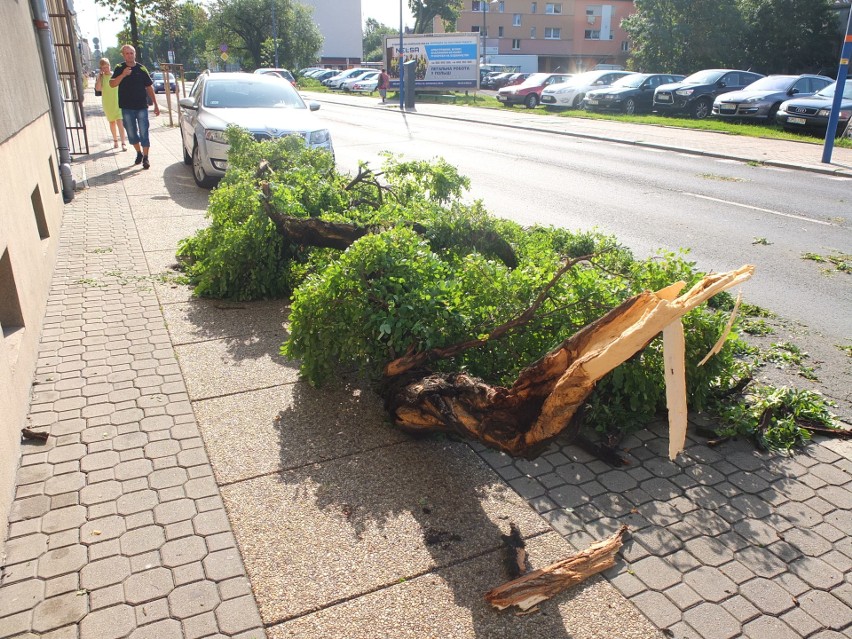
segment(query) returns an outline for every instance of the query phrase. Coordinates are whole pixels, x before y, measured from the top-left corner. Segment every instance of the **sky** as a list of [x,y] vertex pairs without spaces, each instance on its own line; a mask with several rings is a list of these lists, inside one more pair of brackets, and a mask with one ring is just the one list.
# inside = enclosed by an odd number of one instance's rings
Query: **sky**
[[[108,9],[96,4],[93,0],[73,0],[74,9],[78,17],[78,21],[84,37],[92,44],[92,38],[99,38],[101,50],[114,46],[118,46],[116,35],[122,28],[124,19],[111,21]],[[398,26],[400,6],[398,0],[361,0],[362,16],[362,22],[369,18],[374,18],[380,23],[389,26]],[[407,0],[402,0],[405,26],[413,27],[413,21]]]

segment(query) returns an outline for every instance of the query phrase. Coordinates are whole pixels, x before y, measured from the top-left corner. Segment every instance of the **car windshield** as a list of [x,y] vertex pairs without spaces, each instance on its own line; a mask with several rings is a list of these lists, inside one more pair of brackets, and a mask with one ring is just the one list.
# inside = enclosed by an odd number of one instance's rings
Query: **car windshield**
[[747,91],[785,91],[798,76],[778,75],[774,76],[769,76],[759,79],[747,86]]
[[[817,92],[814,96],[817,97],[833,98],[835,94],[836,82],[835,82]],[[846,99],[852,99],[852,81],[847,80],[844,85],[843,98]]]
[[703,70],[695,73],[685,78],[682,82],[684,84],[692,84],[696,85],[703,84],[711,84],[716,82],[724,75],[725,71],[721,70]]
[[204,99],[204,106],[210,108],[287,108],[302,109],[306,108],[305,104],[289,83],[248,81],[244,80],[222,80],[209,82],[206,88]]
[[615,81],[611,86],[613,88],[638,88],[649,76],[645,74],[633,74],[624,76]]
[[568,85],[579,86],[591,85],[604,75],[599,71],[592,71],[573,76],[568,82]]
[[540,86],[551,74],[545,73],[534,73],[527,78],[523,83],[516,86],[519,88]]

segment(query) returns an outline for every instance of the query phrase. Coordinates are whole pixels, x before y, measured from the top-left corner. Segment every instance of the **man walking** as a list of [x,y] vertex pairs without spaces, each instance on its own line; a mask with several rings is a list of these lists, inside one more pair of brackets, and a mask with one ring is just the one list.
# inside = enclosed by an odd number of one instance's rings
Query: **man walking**
[[377,87],[383,103],[385,103],[386,99],[387,91],[390,84],[390,80],[385,68],[382,68],[378,80]]
[[120,49],[125,62],[116,65],[109,83],[111,87],[118,87],[118,104],[122,111],[123,124],[129,141],[137,151],[135,165],[142,164],[143,169],[150,169],[149,152],[150,142],[149,138],[148,97],[153,104],[155,116],[159,116],[160,112],[152,86],[153,82],[147,69],[136,61],[136,49],[130,45],[125,45]]

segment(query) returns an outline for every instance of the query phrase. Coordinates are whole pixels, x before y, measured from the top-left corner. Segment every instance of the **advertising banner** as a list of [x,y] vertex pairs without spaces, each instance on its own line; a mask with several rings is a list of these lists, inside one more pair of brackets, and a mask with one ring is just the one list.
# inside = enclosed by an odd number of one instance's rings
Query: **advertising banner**
[[478,89],[479,41],[478,33],[453,33],[451,34],[403,34],[403,51],[400,52],[400,41],[398,36],[385,35],[385,67],[390,77],[390,89],[399,89],[400,64],[413,60],[416,60],[415,85],[417,90],[435,90]]

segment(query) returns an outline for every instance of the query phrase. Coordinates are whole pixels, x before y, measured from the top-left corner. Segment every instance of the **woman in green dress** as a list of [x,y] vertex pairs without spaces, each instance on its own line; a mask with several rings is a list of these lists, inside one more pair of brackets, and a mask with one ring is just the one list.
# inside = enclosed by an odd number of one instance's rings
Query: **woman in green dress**
[[109,86],[109,81],[112,75],[110,63],[107,58],[101,58],[99,62],[100,73],[97,76],[95,84],[95,90],[101,93],[103,109],[106,117],[109,123],[114,142],[114,148],[118,148],[119,142],[118,134],[120,134],[122,152],[127,150],[126,143],[125,132],[122,120],[122,112],[118,105],[118,88]]

